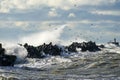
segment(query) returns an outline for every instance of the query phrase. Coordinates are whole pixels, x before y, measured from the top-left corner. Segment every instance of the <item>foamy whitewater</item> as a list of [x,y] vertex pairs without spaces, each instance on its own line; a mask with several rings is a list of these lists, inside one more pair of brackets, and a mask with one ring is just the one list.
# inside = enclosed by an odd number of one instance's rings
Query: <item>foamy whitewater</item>
[[[15,64],[14,67],[0,67],[0,79],[4,79],[13,80],[11,79],[18,80],[16,79],[23,80],[120,80],[120,47],[118,46],[107,44],[105,44],[105,48],[104,48],[100,51],[95,52],[91,52],[85,51],[87,52],[81,52],[80,49],[77,49],[78,52],[74,53],[67,53],[63,52],[60,56],[54,56],[46,55],[46,57],[41,59],[35,58],[27,58],[27,52],[25,48],[21,46],[12,44],[8,46],[9,45],[5,44],[3,46],[6,50],[6,54],[10,54],[18,56]],[[23,42],[33,38],[34,35],[29,35],[31,36],[25,37],[23,38]],[[65,27],[62,27],[56,30],[61,32],[55,32],[56,33],[61,34],[61,33],[64,28]],[[38,45],[44,42],[45,37],[43,40],[44,41],[37,43],[39,42],[34,43],[35,40],[33,40],[33,45]],[[57,35],[57,37],[53,37],[56,39],[55,40],[59,40],[60,35]],[[43,31],[42,34],[40,33],[36,34],[41,37],[44,33]],[[49,39],[47,38],[46,38],[45,42],[49,42]],[[54,32],[51,32],[53,33],[46,32],[51,35],[55,33]],[[32,44],[32,41],[29,41],[30,44]],[[57,42],[54,41],[56,44]],[[53,41],[54,39],[51,39]]]

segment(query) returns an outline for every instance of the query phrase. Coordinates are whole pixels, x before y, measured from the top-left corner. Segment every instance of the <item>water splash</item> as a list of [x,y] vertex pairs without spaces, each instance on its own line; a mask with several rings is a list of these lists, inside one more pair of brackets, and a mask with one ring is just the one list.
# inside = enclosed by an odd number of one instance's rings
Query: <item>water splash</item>
[[64,29],[66,25],[64,25],[60,27],[52,30],[50,31],[46,30],[48,31],[46,31],[35,33],[32,34],[21,38],[20,40],[22,43],[26,43],[26,42],[32,45],[37,46],[44,43],[50,43],[48,42],[58,43],[58,42],[60,39],[61,33],[62,35],[63,29]]

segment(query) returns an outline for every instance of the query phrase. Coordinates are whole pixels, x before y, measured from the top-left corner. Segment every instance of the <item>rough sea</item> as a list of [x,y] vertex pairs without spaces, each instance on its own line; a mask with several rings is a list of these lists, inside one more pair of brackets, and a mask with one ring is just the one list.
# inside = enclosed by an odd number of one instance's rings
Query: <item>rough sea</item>
[[104,48],[100,51],[94,52],[85,51],[87,52],[82,52],[78,49],[77,48],[78,52],[69,54],[68,53],[64,53],[60,56],[50,56],[50,55],[45,58],[41,59],[33,58],[27,58],[25,57],[27,53],[26,52],[24,48],[20,47],[16,46],[18,47],[7,48],[7,50],[6,54],[10,54],[12,53],[16,55],[17,55],[17,60],[15,65],[13,66],[15,67],[0,67],[0,80],[120,80],[120,47],[119,47],[112,45],[106,45],[106,48]]

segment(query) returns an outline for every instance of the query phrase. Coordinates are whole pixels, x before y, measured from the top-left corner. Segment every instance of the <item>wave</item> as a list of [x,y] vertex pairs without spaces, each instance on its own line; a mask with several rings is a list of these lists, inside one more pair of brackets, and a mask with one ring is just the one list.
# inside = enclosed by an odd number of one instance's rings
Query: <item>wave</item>
[[[62,52],[61,55],[56,56],[46,55],[46,57],[42,59],[38,59],[32,58],[34,59],[30,58],[28,59],[27,57],[28,53],[25,47],[24,49],[24,46],[16,45],[9,46],[5,45],[4,46],[5,50],[6,50],[5,54],[12,55],[18,56],[17,57],[16,64],[21,63],[22,63],[24,64],[20,64],[21,67],[21,65],[26,66],[24,65],[28,66],[31,65],[33,66],[34,64],[34,67],[40,65],[44,64],[43,66],[47,64],[47,63],[50,64],[54,64],[55,59],[57,61],[59,62],[57,63],[61,63],[58,61],[62,61],[63,59],[63,63],[65,61],[66,63],[66,60],[71,61],[71,57],[73,59],[77,58],[81,58],[81,59],[85,58],[89,58],[95,55],[97,55],[105,53],[116,53],[120,54],[120,47],[118,47],[114,45],[114,47],[112,46],[111,48],[111,45],[106,44],[104,49],[103,47],[101,50],[102,51],[93,52],[85,51],[87,52],[82,52],[80,48],[77,49],[77,52],[73,52],[69,53],[65,51]],[[65,47],[64,47],[60,45],[57,45],[64,50]],[[27,60],[29,63],[26,64]],[[53,63],[51,62],[48,61],[53,61]],[[25,65],[24,63],[25,62]]]
[[26,49],[22,46],[17,45],[9,46],[5,45],[7,46],[3,46],[5,47],[5,54],[10,55],[15,55],[17,58],[15,63],[20,63],[26,59],[24,58],[26,58],[28,53]]
[[[120,69],[120,57],[119,50],[120,52],[120,47],[113,47],[115,48],[106,47],[102,49],[100,50],[102,51],[90,52],[89,51],[83,52],[77,49],[77,52],[71,52],[70,54],[65,52],[61,55],[57,56],[50,56],[52,55],[47,56],[44,58],[27,58],[27,52],[25,48],[21,46],[17,45],[18,46],[6,47],[6,54],[10,54],[18,56],[17,57],[17,63],[13,66],[15,67],[0,67],[0,71],[1,73],[0,77],[4,78],[22,79],[31,79],[31,76],[33,80],[38,79],[39,79],[42,77],[46,79],[50,79],[48,78],[55,79],[53,78],[60,79],[84,79],[97,79],[99,78],[106,79],[106,76],[108,76],[107,79],[116,79],[120,78],[116,76],[119,76]],[[81,77],[78,77],[79,76]]]

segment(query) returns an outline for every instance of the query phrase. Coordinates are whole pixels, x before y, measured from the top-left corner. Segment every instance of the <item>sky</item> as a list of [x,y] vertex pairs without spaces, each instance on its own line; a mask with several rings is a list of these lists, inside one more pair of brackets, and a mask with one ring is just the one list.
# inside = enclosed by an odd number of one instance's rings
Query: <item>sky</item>
[[99,43],[106,43],[116,37],[119,42],[120,40],[120,0],[0,0],[0,42],[8,42],[21,43],[25,43],[27,42],[33,44],[40,44],[44,42],[48,42],[53,41],[51,42],[60,43],[62,40],[64,44],[73,41],[87,41],[91,40],[96,42]]

